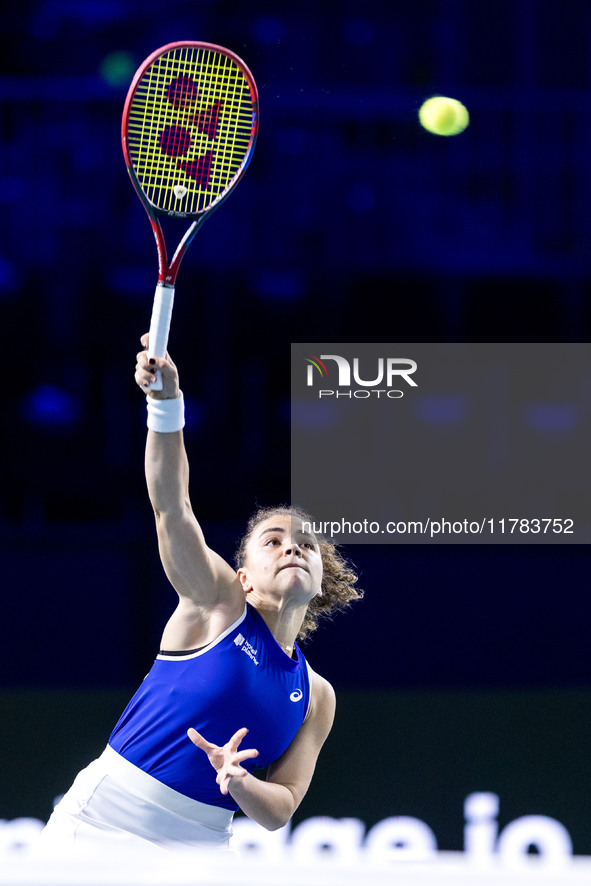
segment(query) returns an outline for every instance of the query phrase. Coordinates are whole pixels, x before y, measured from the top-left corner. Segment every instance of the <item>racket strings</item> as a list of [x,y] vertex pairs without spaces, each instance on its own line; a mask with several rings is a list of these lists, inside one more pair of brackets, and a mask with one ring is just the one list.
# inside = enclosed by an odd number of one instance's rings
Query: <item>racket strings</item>
[[198,214],[207,208],[226,192],[241,169],[253,143],[255,104],[248,79],[235,60],[218,51],[188,46],[167,52],[155,59],[141,77],[130,105],[127,128],[128,147],[138,181],[145,195],[157,209],[182,214]]

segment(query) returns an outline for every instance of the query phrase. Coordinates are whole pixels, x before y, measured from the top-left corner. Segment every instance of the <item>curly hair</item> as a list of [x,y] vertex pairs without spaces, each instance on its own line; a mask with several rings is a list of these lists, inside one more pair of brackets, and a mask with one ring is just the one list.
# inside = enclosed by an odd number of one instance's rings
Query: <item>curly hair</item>
[[[353,601],[362,599],[364,592],[355,587],[358,577],[354,567],[341,554],[333,543],[316,533],[322,561],[323,573],[321,585],[322,595],[315,596],[309,603],[298,637],[301,642],[307,640],[316,629],[320,619],[330,617],[335,613],[347,609]],[[313,523],[312,517],[300,508],[293,506],[281,505],[276,507],[263,507],[258,509],[248,521],[245,533],[240,542],[235,555],[235,563],[237,570],[245,565],[247,545],[256,527],[266,519],[275,516],[297,517],[303,522]]]

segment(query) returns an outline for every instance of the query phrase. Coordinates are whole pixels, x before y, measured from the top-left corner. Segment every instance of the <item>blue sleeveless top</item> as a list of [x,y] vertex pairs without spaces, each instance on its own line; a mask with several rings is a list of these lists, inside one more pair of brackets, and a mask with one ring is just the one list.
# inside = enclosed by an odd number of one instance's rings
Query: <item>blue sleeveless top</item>
[[189,727],[194,727],[206,740],[221,746],[240,728],[247,727],[249,731],[239,749],[257,748],[259,756],[242,764],[248,771],[268,766],[286,750],[304,721],[309,706],[310,686],[306,661],[296,643],[294,657],[290,659],[279,647],[263,618],[248,604],[241,618],[209,645],[193,652],[176,654],[160,653],[140,687],[127,706],[110,736],[109,745],[131,763],[173,789],[200,802],[235,810],[239,807],[230,795],[222,795],[215,780],[216,774],[205,753],[194,746],[186,734]]

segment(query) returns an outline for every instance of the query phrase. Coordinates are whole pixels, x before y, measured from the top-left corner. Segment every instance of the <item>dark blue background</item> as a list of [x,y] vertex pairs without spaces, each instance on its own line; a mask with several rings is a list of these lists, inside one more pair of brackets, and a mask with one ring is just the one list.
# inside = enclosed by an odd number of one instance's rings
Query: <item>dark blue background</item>
[[[253,507],[289,499],[289,344],[295,341],[579,341],[589,340],[591,84],[591,6],[583,0],[450,0],[250,3],[117,0],[23,0],[4,15],[1,35],[0,296],[3,377],[0,515],[3,599],[3,687],[120,687],[144,675],[175,597],[162,577],[142,473],[145,405],[132,380],[139,335],[147,328],[156,276],[155,249],[147,218],[126,176],[119,139],[121,109],[134,68],[156,47],[179,38],[225,44],[244,58],[260,86],[261,131],[253,162],[238,190],[199,234],[180,271],[170,345],[190,405],[186,439],[192,466],[192,499],[212,545],[229,557]],[[308,652],[313,664],[340,688],[588,687],[591,683],[588,649],[588,552],[586,547],[363,547],[346,551],[360,568],[365,601],[321,631]],[[418,127],[417,110],[434,92],[454,96],[469,107],[472,124],[462,136],[439,139]]]

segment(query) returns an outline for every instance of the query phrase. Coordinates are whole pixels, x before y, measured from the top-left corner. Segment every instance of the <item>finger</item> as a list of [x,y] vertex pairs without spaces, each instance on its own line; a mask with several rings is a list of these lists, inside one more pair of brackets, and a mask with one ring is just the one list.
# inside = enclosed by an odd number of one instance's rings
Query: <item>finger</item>
[[166,359],[164,358],[154,356],[148,357],[148,352],[144,351],[139,353],[136,358],[136,369],[149,371],[150,373],[154,373],[158,370],[167,370],[169,365]]
[[237,765],[228,765],[219,770],[216,779],[217,783],[221,784],[224,780],[228,780],[232,777],[243,777],[248,774],[247,770]]
[[221,793],[227,794],[229,790],[229,783],[232,778],[244,778],[248,773],[246,769],[230,766],[219,771],[216,778],[216,783],[219,785]]
[[154,376],[149,370],[144,370],[138,368],[134,376],[135,382],[142,388],[149,388],[153,380]]
[[201,749],[207,753],[212,750],[216,749],[216,746],[212,744],[205,739],[193,728],[189,728],[187,732],[188,737],[193,743],[197,747]]
[[141,336],[140,341],[143,346],[143,347],[147,349],[149,344],[149,333],[145,333]]
[[150,384],[150,379],[146,380],[137,373],[134,376],[134,380],[139,387],[143,389],[149,388]]
[[229,792],[228,781],[227,778],[224,782],[220,781],[218,781],[219,787],[220,787],[220,791],[222,795],[227,795]]
[[148,388],[152,385],[157,369],[162,371],[166,364],[166,359],[154,357],[148,357],[147,351],[141,351],[136,356],[136,370],[134,378],[137,384],[143,389]]
[[157,368],[162,369],[166,367],[169,362],[166,358],[154,356],[149,356],[148,352],[144,350],[139,352],[136,356],[136,365],[139,367],[154,366]]
[[227,744],[228,749],[233,753],[235,753],[241,742],[248,732],[247,728],[244,727],[240,729],[232,736]]
[[136,383],[142,387],[150,383],[151,379],[150,366],[146,351],[143,351],[136,354],[135,379]]
[[256,758],[259,754],[258,750],[254,749],[247,749],[249,750],[244,750],[236,754],[233,758],[233,763],[238,764],[247,759]]
[[135,368],[137,373],[144,374],[153,374],[156,368],[155,364],[151,364],[147,359],[143,359],[140,354],[137,361]]

